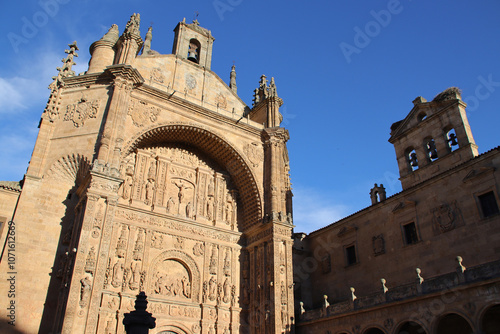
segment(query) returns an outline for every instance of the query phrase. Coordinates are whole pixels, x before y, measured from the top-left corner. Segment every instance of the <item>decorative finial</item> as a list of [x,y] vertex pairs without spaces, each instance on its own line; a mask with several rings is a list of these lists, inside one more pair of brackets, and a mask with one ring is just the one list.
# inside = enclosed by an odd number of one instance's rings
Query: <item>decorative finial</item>
[[329,307],[330,303],[329,305],[328,298],[328,297],[326,294],[322,297],[324,298],[323,308],[325,308],[325,309]]
[[417,279],[420,285],[421,284],[422,284],[424,280],[424,279],[421,275],[421,270],[420,268],[416,268],[417,278]]
[[351,300],[353,301],[357,299],[357,296],[353,293],[355,292],[355,288],[354,287],[350,287],[351,295]]
[[382,285],[383,292],[384,294],[388,292],[388,289],[385,284],[386,284],[386,280],[384,278],[380,278],[382,279],[380,280]]
[[147,305],[148,304],[146,295],[142,290],[136,297],[135,306],[135,310],[124,314],[123,324],[125,325],[125,330],[129,333],[147,333],[147,329],[155,328],[156,324],[156,318],[152,317],[152,314],[146,311]]
[[118,40],[119,36],[119,30],[117,25],[115,24],[113,24],[108,31],[101,39],[101,41],[104,41],[114,43]]
[[151,52],[151,47],[152,37],[152,26],[150,26],[147,31],[145,41],[144,43],[143,54],[147,54]]
[[465,265],[464,267],[462,263],[463,260],[461,256],[457,256],[456,259],[458,263],[458,265],[457,270],[458,270],[462,273],[464,273],[466,269]]
[[233,60],[233,63],[230,74],[230,82],[229,86],[231,89],[235,94],[237,93],[236,76],[235,65]]
[[130,18],[130,19],[127,24],[125,29],[125,33],[135,34],[136,35],[140,35],[140,30],[139,32],[140,26],[140,14],[138,13],[134,13]]

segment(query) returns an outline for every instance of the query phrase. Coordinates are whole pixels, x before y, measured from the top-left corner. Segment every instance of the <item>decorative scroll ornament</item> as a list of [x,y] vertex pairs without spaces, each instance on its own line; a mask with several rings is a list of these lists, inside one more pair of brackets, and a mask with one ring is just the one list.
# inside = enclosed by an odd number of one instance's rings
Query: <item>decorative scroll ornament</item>
[[83,96],[80,101],[75,104],[71,104],[67,106],[66,113],[64,117],[64,121],[72,121],[75,127],[79,127],[83,126],[86,121],[91,118],[96,118],[96,116],[99,111],[99,100],[87,101],[87,97]]

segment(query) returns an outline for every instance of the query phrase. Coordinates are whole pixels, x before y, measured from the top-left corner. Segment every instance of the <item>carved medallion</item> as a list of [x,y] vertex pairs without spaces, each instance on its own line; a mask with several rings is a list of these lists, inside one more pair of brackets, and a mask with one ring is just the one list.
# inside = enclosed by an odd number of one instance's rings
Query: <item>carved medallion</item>
[[99,100],[87,101],[86,97],[82,97],[78,103],[74,104],[68,105],[64,118],[64,121],[72,121],[75,127],[80,127],[84,125],[85,121],[91,118],[95,118],[99,110]]
[[164,77],[162,73],[160,68],[153,68],[153,69],[151,72],[151,80],[155,82],[162,83],[164,82]]
[[254,143],[250,143],[245,146],[244,151],[249,160],[253,165],[255,167],[257,167],[263,159],[263,153],[261,148],[262,148],[261,144],[260,144],[256,142],[252,142]]
[[185,78],[186,86],[189,90],[194,90],[192,89],[196,88],[197,83],[196,79],[193,75],[189,74],[186,74]]

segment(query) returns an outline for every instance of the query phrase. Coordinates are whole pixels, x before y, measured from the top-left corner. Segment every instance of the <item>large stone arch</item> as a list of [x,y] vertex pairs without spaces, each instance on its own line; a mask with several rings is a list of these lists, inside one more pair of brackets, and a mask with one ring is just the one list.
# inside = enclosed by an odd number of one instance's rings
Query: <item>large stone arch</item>
[[[151,275],[154,275],[156,269],[161,262],[168,260],[174,260],[179,262],[186,267],[186,268],[190,273],[192,278],[191,291],[191,300],[197,304],[201,299],[201,276],[200,271],[194,259],[189,255],[182,251],[178,250],[166,250],[160,254],[151,262],[150,267],[148,271]],[[154,280],[150,276],[148,290],[150,292],[150,296],[154,288]]]
[[246,159],[236,148],[221,136],[212,131],[195,125],[185,124],[178,124],[174,125],[165,125],[152,128],[135,136],[127,145],[122,153],[126,156],[138,148],[145,148],[153,145],[166,144],[179,144],[190,145],[203,152],[226,170],[230,175],[239,192],[243,208],[243,220],[240,230],[244,231],[246,229],[257,222],[262,218],[262,204],[256,179],[252,172]]

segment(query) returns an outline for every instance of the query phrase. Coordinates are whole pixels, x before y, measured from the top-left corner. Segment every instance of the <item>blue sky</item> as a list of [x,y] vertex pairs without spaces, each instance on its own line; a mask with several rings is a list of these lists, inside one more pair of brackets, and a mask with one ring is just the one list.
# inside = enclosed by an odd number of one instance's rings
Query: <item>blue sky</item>
[[149,25],[153,25],[152,49],[164,54],[171,53],[174,26],[185,16],[189,23],[198,11],[200,25],[211,30],[215,38],[211,69],[227,82],[233,60],[237,69],[238,94],[249,105],[261,74],[275,77],[278,93],[283,99],[284,126],[290,131],[289,151],[293,187],[296,231],[310,232],[370,205],[369,192],[374,183],[384,183],[389,196],[400,191],[395,153],[388,139],[391,124],[405,117],[412,108],[412,100],[420,95],[429,100],[448,87],[457,86],[463,90],[462,97],[469,104],[468,114],[474,137],[481,153],[499,145],[498,126],[500,122],[500,3],[496,0],[471,1],[459,0],[321,1],[205,0],[201,1],[73,0],[27,0],[20,2],[4,1],[0,15],[0,34],[2,49],[0,56],[0,180],[20,180],[26,170],[37,134],[37,125],[49,95],[47,87],[61,62],[68,43],[77,40],[80,49],[75,68],[76,73],[85,72],[89,58],[88,48],[93,41],[100,39],[114,22],[122,32],[131,14],[137,12],[141,14],[141,32],[144,37]]

